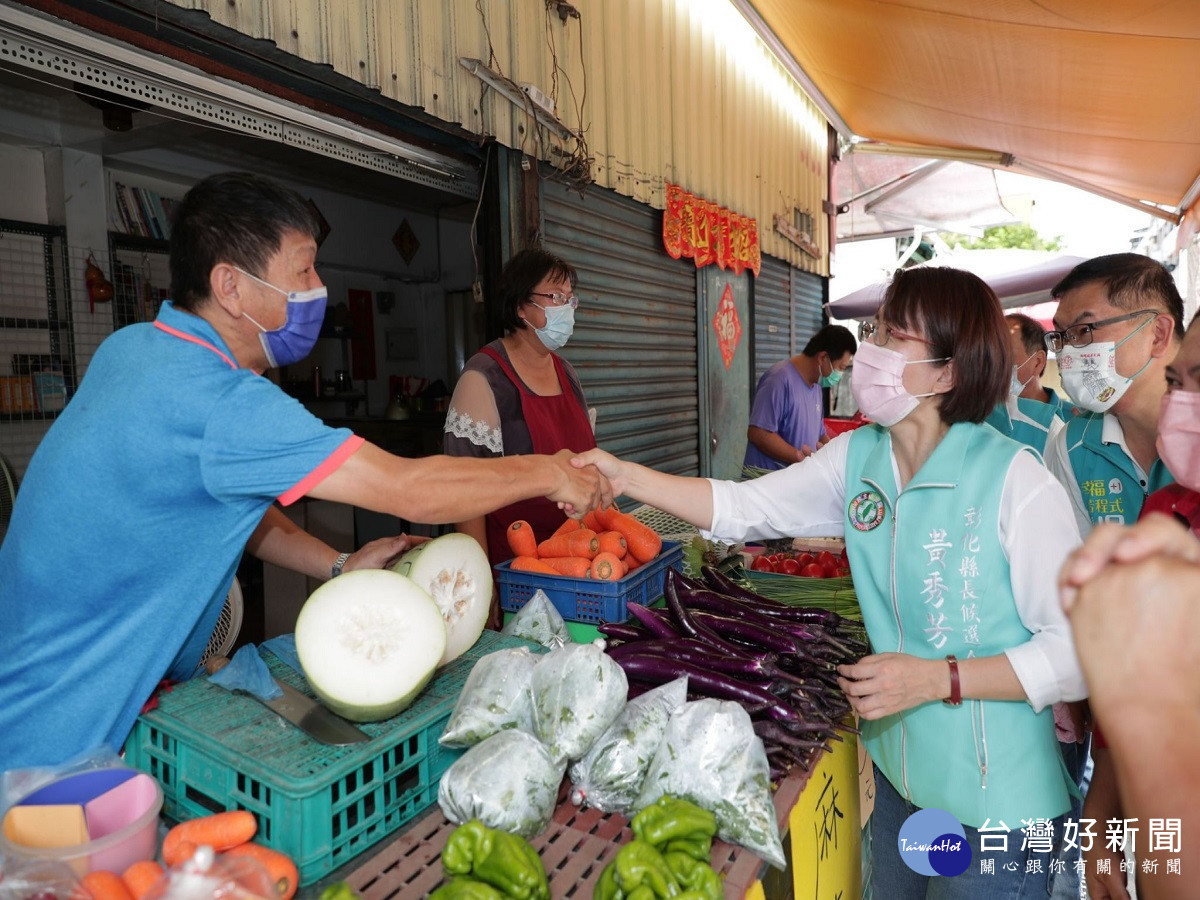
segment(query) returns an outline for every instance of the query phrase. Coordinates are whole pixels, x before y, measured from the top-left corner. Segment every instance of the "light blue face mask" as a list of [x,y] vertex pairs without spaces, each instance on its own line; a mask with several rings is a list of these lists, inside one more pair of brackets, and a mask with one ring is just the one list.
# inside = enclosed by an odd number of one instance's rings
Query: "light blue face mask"
[[546,316],[546,324],[541,328],[534,328],[536,334],[546,348],[553,352],[564,346],[572,335],[574,323],[574,310],[570,305],[544,307],[535,303],[534,305],[543,310]]
[[833,388],[837,386],[843,377],[844,372],[833,367],[832,362],[830,362],[831,368],[831,372],[827,375],[819,375],[819,385],[824,388]]
[[323,286],[305,291],[285,291],[239,268],[239,272],[264,285],[287,296],[287,310],[285,322],[280,328],[269,331],[247,313],[242,314],[260,329],[259,339],[270,367],[286,366],[304,359],[311,351],[321,331],[328,297],[327,287]]

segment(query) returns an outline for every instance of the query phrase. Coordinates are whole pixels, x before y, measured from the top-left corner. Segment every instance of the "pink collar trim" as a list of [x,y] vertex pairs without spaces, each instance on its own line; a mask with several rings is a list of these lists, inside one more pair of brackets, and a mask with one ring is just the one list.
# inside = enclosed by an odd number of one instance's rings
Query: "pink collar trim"
[[223,352],[212,344],[202,339],[166,325],[160,321],[156,321],[152,324],[157,328],[173,336],[186,341],[194,343],[209,350],[217,355],[233,369],[237,369],[238,365]]

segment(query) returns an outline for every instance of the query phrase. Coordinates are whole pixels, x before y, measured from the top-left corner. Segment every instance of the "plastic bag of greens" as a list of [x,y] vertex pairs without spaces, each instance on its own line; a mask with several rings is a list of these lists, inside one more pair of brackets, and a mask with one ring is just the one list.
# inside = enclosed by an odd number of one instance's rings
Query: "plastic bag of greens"
[[571,800],[608,812],[617,812],[628,815],[639,797],[643,782],[663,736],[671,714],[686,702],[687,680],[686,675],[655,688],[631,700],[585,755],[570,766],[569,773],[574,789]]
[[628,692],[628,683],[623,669],[604,652],[600,642],[586,644],[571,644],[552,650],[538,661],[531,678],[531,694],[533,709],[533,734],[546,744],[552,759],[563,763],[583,757],[624,708]]
[[438,798],[439,806],[450,821],[460,825],[476,817],[489,827],[532,838],[548,826],[556,804],[557,794],[565,769],[565,764],[554,762],[543,743],[528,733],[506,729],[469,748],[443,775],[439,784]]
[[572,643],[572,639],[565,622],[556,608],[552,605],[544,591],[538,589],[529,600],[502,629],[502,633],[527,640],[552,649]]
[[751,720],[744,708],[736,702],[704,699],[683,704],[671,717],[635,805],[639,812],[666,794],[686,799],[715,814],[719,838],[746,848],[781,870],[786,867],[770,786],[769,765],[761,739],[754,733]]
[[500,650],[481,657],[472,669],[438,743],[450,747],[469,747],[499,732],[510,729],[517,729],[532,733],[532,712],[530,696],[531,675],[539,659],[527,646]]

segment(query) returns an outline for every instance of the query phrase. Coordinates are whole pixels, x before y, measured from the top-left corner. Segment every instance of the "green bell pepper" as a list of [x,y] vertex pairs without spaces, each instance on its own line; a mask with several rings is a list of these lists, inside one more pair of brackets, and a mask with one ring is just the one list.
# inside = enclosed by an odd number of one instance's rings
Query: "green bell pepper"
[[476,818],[457,828],[449,837],[442,852],[443,867],[448,875],[468,875],[499,890],[502,896],[519,900],[549,900],[550,894],[545,870],[536,851],[520,836],[489,828]]
[[632,831],[637,838],[656,847],[660,848],[669,841],[679,839],[690,841],[710,841],[718,829],[714,814],[682,798],[665,795],[636,815],[630,823]]
[[632,900],[634,891],[643,887],[652,891],[651,898],[672,898],[680,892],[680,886],[661,853],[648,843],[635,840],[620,849],[613,861],[617,883]]
[[705,900],[724,900],[724,890],[721,878],[706,861],[698,861],[688,853],[676,851],[669,851],[663,854],[667,865],[686,892],[697,892]]
[[320,900],[360,900],[360,895],[353,890],[347,882],[343,881],[339,881],[324,888],[320,895]]
[[443,885],[429,895],[429,900],[505,900],[505,895],[490,885],[478,880],[464,876],[458,876]]

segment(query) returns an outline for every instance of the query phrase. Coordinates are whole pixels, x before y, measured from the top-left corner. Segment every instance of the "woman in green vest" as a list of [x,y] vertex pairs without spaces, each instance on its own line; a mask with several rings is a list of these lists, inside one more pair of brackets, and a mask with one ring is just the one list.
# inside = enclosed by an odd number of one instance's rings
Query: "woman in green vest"
[[[863,324],[851,383],[858,406],[873,424],[839,436],[805,461],[741,484],[668,475],[591,450],[576,462],[597,464],[615,491],[665,510],[724,540],[843,535],[873,654],[840,669],[841,684],[859,716],[863,741],[875,764],[877,795],[873,816],[871,884],[875,898],[1047,897],[1056,878],[1079,878],[1056,862],[1073,785],[1065,770],[1056,740],[1051,704],[1085,696],[1083,680],[1055,588],[1059,565],[1080,540],[1068,497],[1032,451],[982,423],[1007,391],[1010,373],[1004,316],[993,290],[971,273],[945,267],[896,272],[876,321]],[[941,810],[940,825],[960,825],[970,851],[960,875],[942,876],[964,862],[961,845],[953,859],[926,848],[957,829],[921,830],[931,816],[909,817],[921,810]]]

